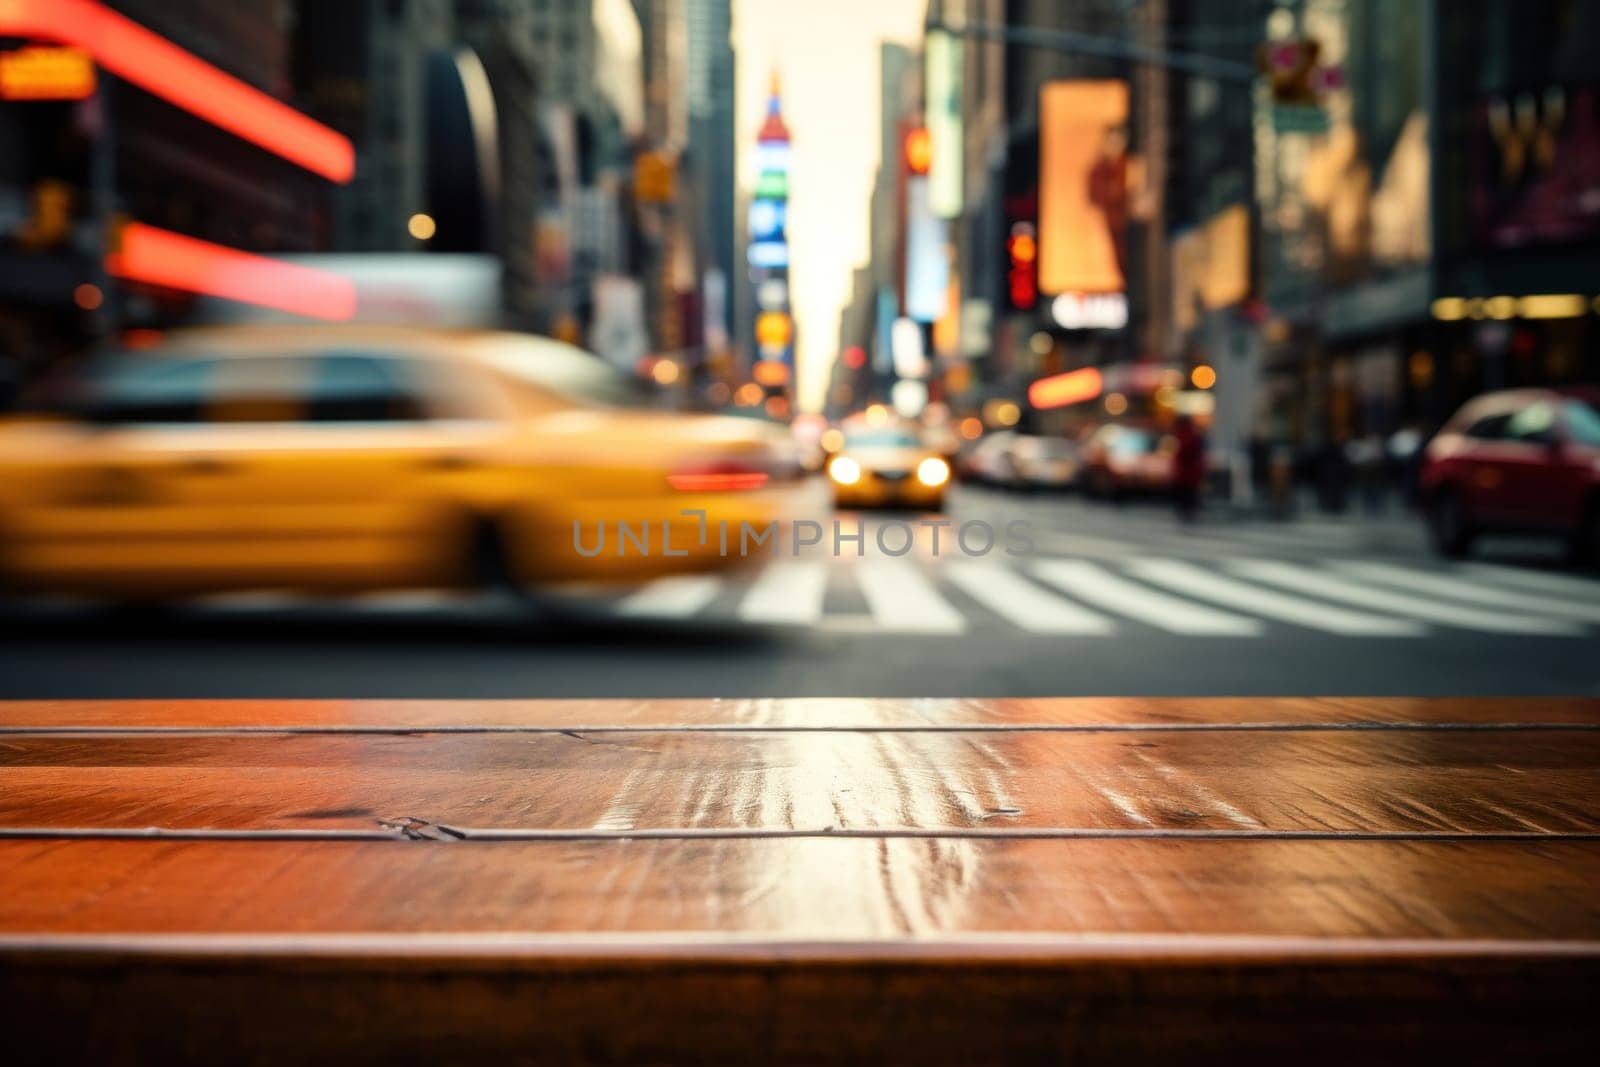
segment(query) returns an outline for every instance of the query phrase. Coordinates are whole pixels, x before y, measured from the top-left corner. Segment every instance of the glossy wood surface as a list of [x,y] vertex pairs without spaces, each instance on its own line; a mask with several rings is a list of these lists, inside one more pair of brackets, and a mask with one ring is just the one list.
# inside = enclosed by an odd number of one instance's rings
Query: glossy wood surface
[[860,698],[601,700],[256,700],[0,701],[0,729],[161,728],[212,730],[281,729],[369,730],[442,729],[702,728],[715,726],[754,729],[1008,728],[1033,725],[1227,728],[1276,723],[1304,727],[1385,724],[1527,726],[1548,723],[1600,726],[1600,698],[1191,698],[1127,698],[888,699]]
[[457,828],[595,831],[748,829],[819,832],[876,828],[983,831],[1103,830],[1548,833],[1600,831],[1600,730],[1461,731],[905,732],[641,732],[624,733],[409,734],[0,735],[0,827],[136,827],[244,829],[371,829],[406,817]]
[[[1403,1050],[1583,1057],[1600,1042],[1590,1006],[1600,994],[1600,700],[1160,700],[957,701],[43,702],[0,704],[0,1027],[42,1058],[208,1059],[226,1017],[243,1059],[275,1060],[296,1048],[294,1031],[244,1022],[244,1004],[297,1016],[301,1037],[343,1054],[439,1059],[470,1024],[484,1053],[516,1059],[532,1040],[559,1058],[633,1060],[915,1056],[941,1062],[1036,1056],[1105,1059],[1237,1046],[1278,1053],[1320,1036],[1303,1058]],[[431,1015],[395,1007],[426,997]]]
[[491,842],[183,841],[3,841],[0,852],[6,898],[0,920],[11,933],[467,932],[737,934],[839,941],[984,933],[1211,935],[1275,938],[1586,940],[1600,931],[1600,848],[1592,841],[1509,842],[1056,840],[835,839],[784,839]]

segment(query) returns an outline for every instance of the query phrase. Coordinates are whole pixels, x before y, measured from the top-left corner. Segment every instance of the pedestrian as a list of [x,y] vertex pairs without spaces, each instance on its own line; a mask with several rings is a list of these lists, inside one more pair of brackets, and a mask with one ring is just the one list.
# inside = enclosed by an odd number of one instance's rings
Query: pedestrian
[[1188,415],[1180,415],[1176,422],[1174,433],[1177,445],[1174,461],[1174,488],[1177,511],[1180,520],[1186,523],[1194,521],[1200,508],[1200,494],[1206,471],[1205,438]]

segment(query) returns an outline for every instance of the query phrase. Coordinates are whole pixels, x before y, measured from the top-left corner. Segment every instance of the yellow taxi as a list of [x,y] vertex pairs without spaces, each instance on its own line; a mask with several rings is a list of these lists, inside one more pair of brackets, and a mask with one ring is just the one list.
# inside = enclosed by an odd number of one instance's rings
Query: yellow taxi
[[382,328],[279,327],[202,328],[174,336],[157,349],[109,356],[84,374],[61,414],[0,425],[0,589],[48,590],[143,598],[262,588],[321,591],[457,587],[493,582],[524,588],[568,580],[624,581],[739,565],[719,531],[782,522],[798,471],[786,433],[749,419],[652,411],[640,405],[633,380],[579,349],[545,338],[505,333]]
[[875,425],[864,423],[843,427],[841,446],[828,462],[827,471],[837,508],[907,507],[928,510],[941,510],[950,474],[949,463],[936,449],[926,444],[912,425]]

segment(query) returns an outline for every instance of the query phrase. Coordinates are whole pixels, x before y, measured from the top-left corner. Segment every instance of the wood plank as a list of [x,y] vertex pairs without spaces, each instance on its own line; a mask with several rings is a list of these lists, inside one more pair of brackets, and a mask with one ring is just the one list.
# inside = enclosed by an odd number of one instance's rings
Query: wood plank
[[1234,957],[1209,945],[1201,956],[1062,952],[1010,958],[957,945],[905,958],[884,950],[867,960],[823,948],[810,958],[785,945],[742,952],[691,950],[678,959],[578,945],[574,956],[542,948],[487,954],[415,955],[414,942],[403,956],[360,951],[271,954],[224,945],[227,955],[180,950],[0,951],[0,1028],[17,1063],[331,1062],[786,1063],[1227,1063],[1292,1060],[1295,1064],[1592,1062],[1600,1044],[1591,1021],[1598,982],[1593,958],[1484,950],[1445,956]]
[[1034,725],[1073,726],[1191,726],[1293,724],[1304,726],[1364,724],[1522,724],[1553,723],[1600,726],[1600,698],[1148,698],[883,699],[820,698],[685,700],[167,700],[0,701],[0,729],[99,728],[459,729],[479,727],[532,729],[702,727],[828,729],[1008,727]]
[[1034,732],[491,734],[8,735],[0,739],[0,827],[153,827],[195,829],[367,829],[404,817],[461,828],[834,830],[882,827],[979,831],[1139,829],[1204,832],[1600,833],[1600,731],[1422,731],[1098,733]]
[[[433,1062],[472,1056],[626,1062],[863,1059],[1145,1061],[1291,1054],[1308,1062],[1593,1058],[1600,1040],[1592,1009],[1600,984],[1600,700],[1167,700],[48,702],[0,704],[0,826],[34,835],[0,840],[0,1033],[21,1062],[218,1060],[381,1059]],[[147,827],[309,835],[298,839],[75,839]],[[507,840],[460,840],[439,825],[506,833]],[[422,820],[403,835],[377,823],[403,817]]]
[[990,934],[1114,934],[1158,938],[1236,934],[1255,938],[1600,941],[1600,842],[1555,840],[1546,842],[1040,840],[760,839],[542,842],[0,841],[0,934],[519,933],[698,935],[710,946],[727,934],[838,941]]

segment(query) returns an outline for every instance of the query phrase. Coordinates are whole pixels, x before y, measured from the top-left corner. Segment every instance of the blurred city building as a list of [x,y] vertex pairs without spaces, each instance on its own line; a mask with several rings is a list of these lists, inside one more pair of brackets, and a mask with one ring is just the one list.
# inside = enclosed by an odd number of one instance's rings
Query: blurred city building
[[[586,343],[631,372],[652,356],[704,365],[708,345],[729,370],[734,342],[728,284],[734,270],[732,53],[729,0],[255,0],[229,4],[20,0],[4,8],[0,44],[11,78],[0,111],[0,319],[7,384],[24,381],[97,341],[127,329],[179,325],[218,301],[246,310],[258,295],[274,314],[423,315],[438,279],[480,279],[479,265],[421,267],[419,256],[474,255],[496,264],[496,323]],[[265,287],[213,284],[220,265],[272,267],[237,255],[294,258],[338,291],[333,301],[288,306]],[[411,293],[372,299],[376,278]],[[405,285],[407,261],[418,263],[415,286]],[[333,264],[360,277],[330,275]]]
[[1421,398],[1426,416],[1445,418],[1457,397],[1482,388],[1600,381],[1600,52],[1600,5],[1572,2],[1529,7],[1496,0],[1435,6],[1427,89],[1440,117],[1429,129],[1435,167],[1430,171],[1431,243],[1434,264],[1431,349],[1398,353],[1405,362],[1402,380]]
[[[1268,444],[1294,449],[1313,473],[1358,441],[1381,443],[1400,431],[1431,432],[1467,398],[1494,387],[1592,382],[1600,377],[1596,257],[1600,255],[1599,8],[1577,2],[1518,7],[1507,0],[1403,4],[1371,0],[1100,0],[1072,5],[1030,0],[931,0],[921,55],[887,44],[882,51],[884,160],[872,192],[872,254],[852,277],[829,401],[839,414],[892,396],[898,380],[893,323],[908,317],[923,327],[929,397],[996,428],[995,413],[1047,432],[1074,434],[1098,420],[1203,415],[1221,466],[1244,495],[1249,457]],[[930,178],[938,253],[919,237],[918,180]],[[1078,368],[1122,366],[1086,396],[1064,378]],[[946,292],[941,306],[927,307],[915,281],[931,267]],[[1130,396],[1102,384],[1129,382]]]
[[853,272],[849,301],[841,312],[839,350],[828,392],[830,413],[838,416],[887,398],[893,383],[891,328],[902,311],[903,256],[902,252],[906,118],[920,100],[920,73],[914,65],[915,54],[901,45],[887,42],[880,46],[880,136],[879,167],[874,178],[870,207],[869,260]]
[[735,54],[731,42],[731,0],[688,0],[690,93],[689,98],[689,163],[694,179],[691,186],[696,195],[692,231],[697,237],[696,254],[700,277],[701,338],[708,363],[717,375],[725,377],[734,374],[733,341],[734,318],[731,291],[739,265],[736,256]]
[[416,0],[400,5],[365,2],[334,4],[300,2],[293,31],[296,81],[305,104],[353,141],[358,161],[350,183],[332,191],[332,246],[344,252],[399,252],[421,247],[409,231],[409,219],[429,208],[428,168],[430,134],[424,89],[430,55],[449,48],[453,29],[452,0]]
[[[841,417],[875,402],[1067,435],[1109,418],[1170,419],[1182,408],[1204,416],[1217,454],[1242,487],[1246,456],[1267,442],[1294,449],[1314,466],[1351,443],[1434,429],[1466,398],[1488,389],[1600,378],[1595,276],[1600,276],[1600,8],[1576,2],[1321,0],[930,0],[923,40],[879,48],[880,163],[871,188],[870,254],[848,278],[826,408]],[[495,277],[497,322],[584,343],[620,368],[652,376],[680,404],[790,402],[795,327],[787,295],[788,132],[777,92],[760,129],[735,129],[730,0],[242,0],[10,0],[0,17],[0,337],[6,389],[118,332],[186,323],[217,300],[301,316],[370,315],[369,287],[339,276],[358,256],[375,257],[363,277],[402,278],[403,263],[436,257],[417,279],[445,277],[444,255],[479,257],[460,277]],[[285,258],[320,274],[320,295],[236,280]],[[1108,367],[1136,393],[1079,395],[1061,376]],[[738,137],[758,138],[762,170],[747,197],[734,184]]]
[[[78,62],[84,74],[80,83],[38,87],[9,84],[0,111],[0,373],[10,388],[40,375],[123,324],[163,321],[184,312],[190,295],[158,283],[182,267],[203,270],[215,253],[310,253],[330,248],[336,235],[328,188],[349,180],[350,146],[336,132],[296,109],[295,7],[291,0],[248,0],[223,6],[199,0],[126,0],[111,5],[78,0],[56,4],[30,0],[0,9],[0,48],[9,60],[28,55]],[[185,237],[186,262],[150,262],[140,247],[121,248],[127,223],[140,224],[131,235],[162,245],[169,234]],[[108,277],[108,255],[121,251],[122,282]]]

